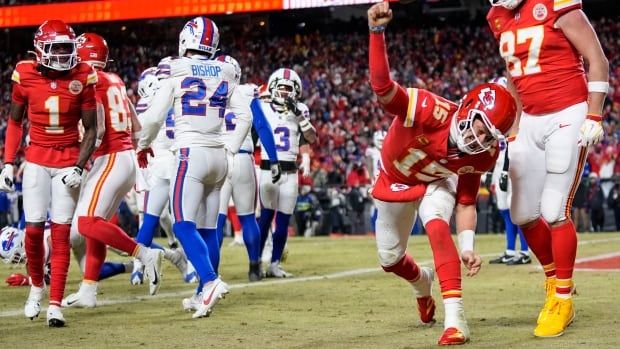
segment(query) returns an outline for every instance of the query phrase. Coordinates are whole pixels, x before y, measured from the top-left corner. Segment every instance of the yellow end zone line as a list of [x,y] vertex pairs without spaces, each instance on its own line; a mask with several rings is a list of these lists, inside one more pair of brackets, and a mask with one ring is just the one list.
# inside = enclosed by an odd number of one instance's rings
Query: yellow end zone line
[[[371,268],[363,268],[343,271],[322,275],[273,280],[248,283],[230,284],[229,289],[242,289],[252,287],[261,287],[293,283],[315,281],[336,279],[378,272],[383,271],[378,266]],[[98,300],[97,306],[113,305],[134,303],[163,298],[173,298],[187,296],[191,296],[194,292],[193,288],[189,290],[159,293],[155,296],[135,296],[130,298],[120,299]],[[604,243],[616,241],[620,241],[620,237],[616,238],[599,239],[582,241],[578,242],[579,245],[584,245],[598,243]],[[23,309],[14,309],[6,311],[0,312],[0,318],[19,316],[23,316]],[[430,260],[416,262],[420,265],[429,265],[434,261]],[[481,257],[487,257],[496,256],[497,253],[482,254]],[[42,307],[40,316],[45,316],[46,308]]]

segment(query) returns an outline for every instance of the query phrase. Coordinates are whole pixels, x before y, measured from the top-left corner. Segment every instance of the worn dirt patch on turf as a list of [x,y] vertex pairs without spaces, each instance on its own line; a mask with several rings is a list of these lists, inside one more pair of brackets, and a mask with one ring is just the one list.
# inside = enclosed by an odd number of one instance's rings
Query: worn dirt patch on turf
[[620,272],[620,253],[610,253],[612,254],[607,254],[585,258],[578,259],[575,264],[575,270],[586,271],[616,271]]

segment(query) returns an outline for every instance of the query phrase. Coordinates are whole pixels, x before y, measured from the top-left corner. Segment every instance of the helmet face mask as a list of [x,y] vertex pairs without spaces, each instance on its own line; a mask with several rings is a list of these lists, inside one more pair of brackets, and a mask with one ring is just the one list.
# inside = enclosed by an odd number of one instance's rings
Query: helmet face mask
[[489,0],[492,6],[500,6],[505,8],[509,10],[512,10],[519,6],[523,0]]
[[470,109],[466,118],[460,120],[454,119],[456,131],[454,134],[458,149],[468,154],[473,155],[488,151],[502,136],[491,123],[486,115],[483,111],[475,109]]
[[39,64],[50,69],[58,71],[66,71],[75,67],[78,61],[76,37],[72,29],[62,21],[55,20],[51,20],[43,23],[39,28],[35,34],[34,43],[35,53]]
[[296,102],[301,98],[302,88],[301,80],[297,73],[291,69],[285,68],[281,68],[272,73],[268,82],[268,91],[269,91],[273,104],[283,106],[286,99],[291,98]]

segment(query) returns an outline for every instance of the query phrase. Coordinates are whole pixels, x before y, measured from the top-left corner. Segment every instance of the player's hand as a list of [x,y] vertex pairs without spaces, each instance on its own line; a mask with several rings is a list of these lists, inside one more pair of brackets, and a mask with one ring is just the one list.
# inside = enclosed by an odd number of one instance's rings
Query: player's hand
[[293,113],[296,117],[300,117],[302,115],[302,111],[297,107],[297,103],[295,99],[291,97],[287,97],[285,100],[285,105],[288,110]]
[[5,164],[0,173],[0,190],[6,192],[10,192],[14,191],[14,168],[12,164]]
[[581,126],[579,140],[578,144],[583,147],[587,147],[599,143],[603,136],[604,132],[602,127],[601,122],[595,121],[590,119],[586,119]]
[[234,153],[230,150],[227,148],[225,148],[226,153],[227,167],[227,177],[230,181],[231,180],[233,175],[234,161]]
[[10,286],[16,286],[14,287],[23,286],[27,286],[31,285],[31,281],[29,277],[26,275],[19,273],[14,273],[5,279],[5,282]]
[[468,269],[467,276],[473,276],[477,274],[481,268],[482,262],[481,258],[478,253],[470,250],[466,250],[461,253],[461,258],[466,268]]
[[392,20],[393,16],[392,10],[389,7],[389,2],[381,2],[374,5],[367,11],[368,19],[368,23],[369,27],[385,26]]
[[62,180],[63,184],[68,187],[71,188],[75,188],[79,187],[82,180],[82,175],[83,171],[80,167],[76,166],[73,166],[63,175]]
[[277,163],[272,163],[270,166],[272,181],[273,184],[279,184],[279,182],[282,177],[282,173],[281,169],[280,164],[276,162]]
[[148,164],[148,159],[149,155],[153,158],[154,154],[151,148],[149,146],[148,148],[142,149],[138,151],[137,155],[137,159],[139,168],[147,168]]

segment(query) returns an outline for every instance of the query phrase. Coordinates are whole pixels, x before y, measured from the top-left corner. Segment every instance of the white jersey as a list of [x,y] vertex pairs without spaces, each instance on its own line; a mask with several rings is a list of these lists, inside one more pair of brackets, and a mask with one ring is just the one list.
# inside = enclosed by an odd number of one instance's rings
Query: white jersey
[[[163,123],[151,145],[151,147],[156,157],[164,154],[172,149],[174,138],[174,117],[173,110],[170,108],[166,114],[165,122]],[[152,97],[140,98],[136,107],[136,111],[138,114],[138,118],[141,124],[143,123],[143,117],[142,119],[143,112],[147,110],[152,103],[153,98]]]
[[[221,56],[216,59],[208,59],[202,56],[167,58],[165,64],[169,71],[169,75],[160,76],[160,86],[155,95],[151,106],[143,115],[143,129],[139,145],[140,149],[147,148],[155,138],[165,120],[166,114],[170,107],[174,108],[175,121],[174,130],[174,145],[176,149],[201,146],[210,147],[224,147],[221,135],[225,111],[227,107],[237,116],[237,126],[247,130],[250,126],[250,100],[241,92],[236,90],[240,76],[240,71],[232,64],[227,61],[227,56]],[[239,149],[241,141],[237,145],[233,145],[231,149],[235,151]]]
[[[237,121],[237,116],[230,109],[226,109],[224,118],[224,122],[222,130],[222,139],[225,145],[230,149],[234,143],[238,135],[235,133]],[[240,150],[253,154],[254,146],[251,132],[248,132],[241,144]],[[253,85],[245,84],[238,86],[237,89],[249,98],[250,102],[254,96],[255,86]],[[253,114],[249,116],[253,118]]]
[[379,149],[373,146],[374,147],[369,147],[366,149],[365,156],[369,158],[371,160],[372,164],[372,173],[370,174],[373,181],[379,176],[381,165],[381,154]]
[[[296,161],[299,150],[300,141],[303,136],[295,115],[288,111],[280,112],[275,110],[270,103],[261,102],[261,106],[266,119],[271,127],[273,133],[278,159],[280,161]],[[304,103],[298,102],[297,106],[302,112],[304,117],[308,119],[309,113],[309,109]],[[269,158],[264,146],[261,143],[261,159],[268,160]]]

